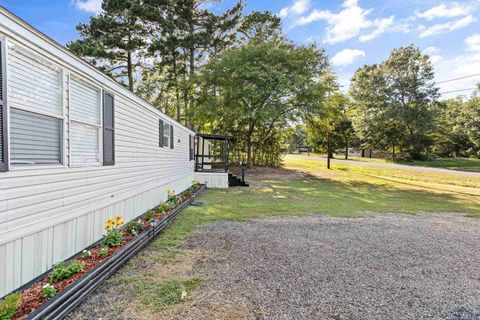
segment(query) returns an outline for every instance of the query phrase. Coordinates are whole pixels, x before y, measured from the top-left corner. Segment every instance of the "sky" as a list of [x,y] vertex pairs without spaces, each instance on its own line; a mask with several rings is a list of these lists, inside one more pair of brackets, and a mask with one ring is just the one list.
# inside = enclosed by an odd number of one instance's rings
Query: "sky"
[[[309,44],[314,43],[325,50],[344,90],[348,89],[351,77],[358,68],[366,64],[380,63],[387,58],[392,49],[412,44],[431,57],[435,68],[436,80],[443,98],[471,94],[476,83],[480,82],[480,0],[443,1],[435,0],[345,0],[341,1],[325,0],[247,0],[246,13],[255,10],[268,10],[278,15],[282,20],[284,31],[291,40],[299,44]],[[79,22],[86,22],[91,15],[99,14],[101,7],[101,0],[0,0],[0,4],[50,37],[64,45],[78,37],[75,27]],[[211,9],[219,12],[233,5],[236,0],[225,0],[220,3],[211,4]],[[466,77],[468,78],[454,81],[449,80]]]

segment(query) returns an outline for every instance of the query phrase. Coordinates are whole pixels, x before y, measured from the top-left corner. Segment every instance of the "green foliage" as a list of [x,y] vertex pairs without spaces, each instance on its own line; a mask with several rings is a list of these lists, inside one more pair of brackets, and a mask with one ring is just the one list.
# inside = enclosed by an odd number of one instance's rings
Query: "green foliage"
[[20,293],[13,293],[0,300],[0,319],[3,320],[8,320],[12,319],[20,305],[21,300],[21,296]]
[[144,224],[143,224],[140,219],[139,221],[131,221],[127,223],[125,227],[125,231],[133,236],[136,236],[142,232],[144,228]]
[[278,165],[281,161],[281,143],[285,130],[289,126],[289,122],[298,121],[306,117],[322,113],[322,102],[327,92],[331,90],[333,79],[328,69],[328,63],[325,53],[313,46],[299,46],[280,40],[270,41],[252,41],[237,48],[228,51],[213,59],[201,69],[197,79],[199,94],[195,120],[199,125],[208,123],[214,131],[233,135],[238,139],[232,146],[232,153],[236,161],[242,161],[251,167],[254,163],[258,165]]
[[100,251],[99,250],[99,255],[100,257],[104,257],[108,255],[109,251],[109,247],[102,247]]
[[113,228],[109,230],[108,230],[104,237],[102,244],[102,246],[108,247],[110,248],[118,246],[123,243],[124,238],[123,237],[123,231],[117,228]]
[[148,221],[152,220],[155,215],[155,211],[153,210],[149,211],[148,211],[146,215],[146,217],[147,221]]
[[172,208],[172,204],[167,202],[165,203],[164,203],[158,206],[156,209],[157,212],[162,213],[167,211],[171,209]]
[[46,284],[42,287],[41,292],[41,296],[48,299],[52,298],[57,295],[57,292],[54,286],[49,284]]
[[148,8],[144,6],[140,0],[103,0],[102,5],[103,11],[96,16],[91,17],[88,24],[81,23],[77,25],[77,30],[80,35],[80,39],[67,44],[68,48],[73,52],[82,57],[116,79],[118,81],[125,84],[132,92],[134,88],[135,71],[143,64],[137,57],[146,49],[146,43],[148,27],[142,18],[146,13]]
[[393,50],[388,59],[378,65],[365,66],[357,70],[353,78],[350,90],[350,94],[354,102],[354,109],[353,125],[360,138],[368,146],[392,150],[393,159],[399,150],[406,152],[412,159],[417,159],[427,156],[428,148],[434,143],[429,134],[433,127],[433,115],[429,106],[438,96],[438,90],[434,84],[434,74],[432,65],[428,57],[412,46],[408,46]]
[[77,260],[72,260],[74,261],[66,262],[60,262],[54,265],[49,280],[50,283],[55,283],[65,279],[67,279],[79,272],[83,270],[84,266],[84,263]]
[[90,251],[88,250],[83,250],[81,254],[81,257],[84,259],[88,259],[92,257],[92,255]]

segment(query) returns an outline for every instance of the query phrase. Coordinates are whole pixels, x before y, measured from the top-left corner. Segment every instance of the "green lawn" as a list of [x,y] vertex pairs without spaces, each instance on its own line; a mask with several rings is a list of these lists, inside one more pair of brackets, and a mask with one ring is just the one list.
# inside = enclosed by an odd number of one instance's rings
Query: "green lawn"
[[[480,178],[469,178],[466,183],[464,178],[456,175],[431,173],[419,175],[417,171],[388,170],[383,168],[355,166],[351,167],[340,165],[334,171],[328,171],[320,161],[286,157],[286,173],[288,177],[277,176],[253,179],[251,188],[231,188],[227,190],[209,190],[198,200],[206,204],[201,207],[190,207],[154,245],[158,248],[167,248],[176,245],[198,225],[219,220],[243,220],[255,218],[267,218],[283,216],[299,216],[311,214],[324,214],[337,217],[361,217],[368,213],[391,213],[418,214],[432,212],[456,212],[473,217],[480,217]],[[290,177],[297,171],[310,174],[305,177]]]
[[470,158],[442,158],[426,161],[397,161],[393,162],[392,160],[388,159],[375,159],[355,157],[349,158],[352,160],[367,162],[384,163],[395,163],[407,165],[427,167],[441,168],[445,169],[467,171],[480,172],[480,159]]

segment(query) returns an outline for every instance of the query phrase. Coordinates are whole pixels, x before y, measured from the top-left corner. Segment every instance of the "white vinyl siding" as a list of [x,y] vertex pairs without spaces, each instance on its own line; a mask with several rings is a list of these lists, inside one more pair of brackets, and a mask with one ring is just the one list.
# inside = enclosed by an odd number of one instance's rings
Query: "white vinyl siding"
[[58,67],[29,50],[10,41],[8,47],[8,62],[7,83],[8,105],[10,109],[10,159],[13,167],[17,166],[62,164],[63,114],[63,100],[62,70]]
[[96,164],[100,164],[100,140],[101,118],[101,101],[100,90],[90,86],[75,77],[71,77],[70,88],[70,103],[71,133],[70,145],[71,149],[71,161],[73,165]]
[[56,118],[45,116],[22,110],[13,108],[10,112],[10,135],[11,147],[10,152],[12,165],[60,164],[61,162],[61,145],[60,140],[62,128],[62,121]]

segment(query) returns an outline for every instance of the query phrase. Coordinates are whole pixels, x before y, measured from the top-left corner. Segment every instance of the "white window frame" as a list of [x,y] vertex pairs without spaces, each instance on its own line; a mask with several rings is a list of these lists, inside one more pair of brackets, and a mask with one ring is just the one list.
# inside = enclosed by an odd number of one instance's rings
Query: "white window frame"
[[[65,100],[65,69],[61,66],[55,63],[40,53],[24,45],[3,37],[6,62],[5,60],[5,74],[6,76],[5,83],[7,87],[5,91],[7,103],[8,139],[8,170],[13,171],[29,170],[47,168],[66,168],[65,137],[66,123]],[[12,106],[8,103],[9,99],[8,81],[10,73],[8,60],[9,58],[9,45],[10,43],[30,53],[38,60],[58,69],[60,73],[60,77],[61,81],[60,86],[60,95],[62,110],[62,115],[55,114],[45,111],[30,108],[22,106]],[[12,109],[16,109],[61,120],[60,151],[60,164],[24,164],[20,165],[12,163],[11,152],[11,148],[12,144],[11,139],[11,131],[10,110]]]
[[[103,166],[103,131],[102,133],[103,125],[103,91],[101,87],[97,85],[85,78],[77,74],[69,72],[68,77],[68,92],[69,110],[70,116],[68,117],[69,135],[69,166],[73,168],[78,167],[90,167]],[[71,101],[71,82],[73,78],[87,86],[90,87],[98,92],[99,114],[100,120],[99,124],[92,123],[87,121],[74,119],[71,112],[72,108]],[[78,123],[94,127],[97,127],[98,141],[99,161],[95,163],[74,163],[72,155],[72,123]]]

